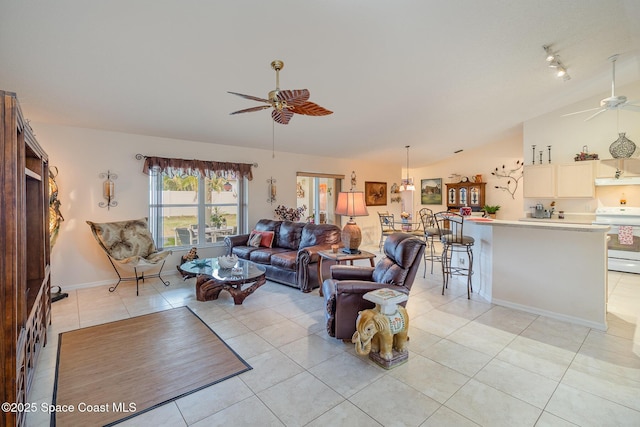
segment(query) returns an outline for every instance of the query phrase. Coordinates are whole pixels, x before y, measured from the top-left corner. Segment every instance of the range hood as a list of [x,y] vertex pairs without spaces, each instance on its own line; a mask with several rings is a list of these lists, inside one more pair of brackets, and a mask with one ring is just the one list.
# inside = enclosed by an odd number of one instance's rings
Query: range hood
[[640,176],[635,177],[617,178],[599,178],[595,179],[595,186],[612,186],[635,185],[640,185]]

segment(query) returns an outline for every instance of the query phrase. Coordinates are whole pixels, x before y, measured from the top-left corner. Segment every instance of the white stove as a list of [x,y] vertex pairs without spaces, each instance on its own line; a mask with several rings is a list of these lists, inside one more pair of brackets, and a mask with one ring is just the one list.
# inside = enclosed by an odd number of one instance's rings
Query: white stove
[[[608,270],[636,273],[640,273],[640,207],[622,207],[601,207],[596,210],[596,217],[592,224],[599,225],[609,225],[611,228],[609,232],[608,245]],[[632,231],[632,241],[626,241],[619,239],[620,227],[626,227],[627,231]]]

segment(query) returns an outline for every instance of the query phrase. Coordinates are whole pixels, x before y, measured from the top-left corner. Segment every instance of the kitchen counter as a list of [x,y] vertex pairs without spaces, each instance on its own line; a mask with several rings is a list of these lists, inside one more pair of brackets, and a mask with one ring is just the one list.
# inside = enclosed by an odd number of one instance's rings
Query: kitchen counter
[[471,218],[464,222],[467,223],[473,222],[479,225],[490,225],[496,227],[500,227],[537,228],[535,229],[546,228],[560,230],[565,230],[585,232],[604,232],[608,231],[609,227],[600,225],[593,225],[590,223],[581,223],[564,220],[548,219],[524,218],[516,221],[508,220],[492,220],[482,219],[480,220]]
[[608,226],[562,223],[545,221],[469,220],[465,223],[464,233],[475,238],[473,274],[473,290],[493,303],[606,331],[607,259],[606,241]]

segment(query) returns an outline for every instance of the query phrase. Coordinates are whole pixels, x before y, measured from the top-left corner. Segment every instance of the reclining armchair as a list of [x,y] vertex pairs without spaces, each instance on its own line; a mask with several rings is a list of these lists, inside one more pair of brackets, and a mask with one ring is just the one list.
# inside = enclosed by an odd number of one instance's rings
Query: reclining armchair
[[362,298],[367,292],[382,288],[389,288],[409,295],[410,290],[413,283],[425,249],[425,242],[420,238],[404,233],[395,233],[388,236],[384,243],[384,252],[386,256],[373,267],[338,265],[331,266],[331,278],[327,279],[322,283],[325,302],[327,329],[329,336],[350,341],[356,329],[356,320],[359,311],[374,308],[375,304]]
[[[97,223],[86,221],[101,249],[105,252],[119,279],[116,285],[109,288],[109,292],[114,292],[121,281],[136,281],[136,295],[138,295],[138,286],[140,280],[144,281],[146,271],[160,267],[159,271],[145,277],[150,278],[155,277],[159,278],[165,286],[169,286],[170,282],[163,279],[161,274],[166,258],[173,252],[169,250],[161,251],[157,250],[148,227],[147,218],[142,219],[107,223]],[[123,277],[116,265],[126,271],[133,272],[134,277]]]

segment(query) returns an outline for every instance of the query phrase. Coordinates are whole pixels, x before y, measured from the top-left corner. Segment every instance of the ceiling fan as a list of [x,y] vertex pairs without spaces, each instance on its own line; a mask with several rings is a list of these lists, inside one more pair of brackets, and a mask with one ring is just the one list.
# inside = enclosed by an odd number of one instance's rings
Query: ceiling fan
[[267,99],[242,94],[234,92],[227,92],[235,95],[268,104],[236,111],[229,114],[232,115],[242,113],[258,111],[269,108],[273,108],[272,117],[275,122],[286,125],[288,124],[294,113],[312,116],[320,116],[332,114],[332,112],[312,102],[309,102],[310,93],[307,89],[291,90],[280,90],[279,85],[279,72],[284,66],[284,62],[280,60],[274,60],[271,64],[271,68],[276,71],[276,89],[269,92]]
[[640,112],[640,105],[635,105],[635,101],[628,102],[626,96],[619,95],[615,96],[615,63],[619,55],[617,54],[610,57],[609,59],[612,63],[613,70],[612,79],[612,85],[611,96],[603,99],[600,102],[600,107],[593,108],[563,115],[563,116],[568,116],[599,110],[584,120],[588,121],[608,110],[618,110],[623,109],[633,111]]

